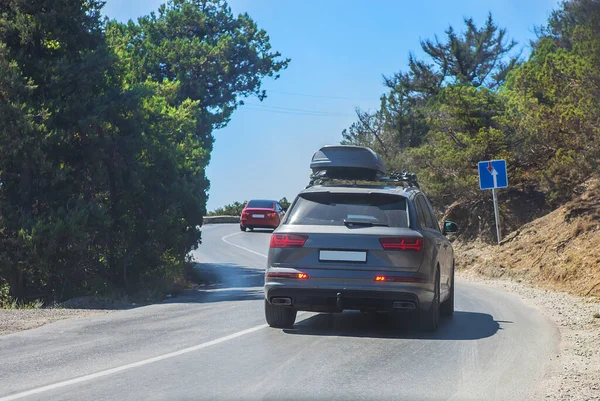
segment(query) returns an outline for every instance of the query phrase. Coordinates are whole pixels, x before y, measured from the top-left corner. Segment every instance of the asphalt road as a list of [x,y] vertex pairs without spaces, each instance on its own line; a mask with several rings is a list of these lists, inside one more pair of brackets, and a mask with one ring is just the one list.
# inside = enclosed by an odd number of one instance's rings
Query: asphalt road
[[480,285],[457,281],[456,294],[457,310],[452,319],[444,319],[438,332],[431,334],[419,332],[407,321],[376,321],[362,314],[349,312],[337,315],[306,313],[300,315],[293,330],[268,329],[264,321],[262,283],[270,232],[241,233],[235,225],[217,225],[203,228],[203,243],[195,254],[202,273],[213,277],[216,284],[202,290],[190,292],[164,303],[98,316],[61,321],[28,331],[0,337],[0,401],[17,399],[40,400],[233,400],[238,399],[289,400],[531,400],[551,359],[558,351],[558,329],[536,310],[522,303],[516,296]]

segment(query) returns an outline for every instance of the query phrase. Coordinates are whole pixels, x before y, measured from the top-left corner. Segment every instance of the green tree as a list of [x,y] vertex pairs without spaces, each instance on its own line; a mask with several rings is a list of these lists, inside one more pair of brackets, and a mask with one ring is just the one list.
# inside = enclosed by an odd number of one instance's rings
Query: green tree
[[476,165],[479,161],[497,158],[510,158],[509,150],[511,137],[507,134],[507,130],[502,119],[504,105],[497,93],[486,88],[456,85],[444,88],[436,99],[428,116],[429,132],[425,143],[405,153],[411,162],[411,169],[415,171],[426,187],[430,196],[440,199],[444,198],[444,204],[468,197],[479,199],[480,193],[477,183]]
[[209,213],[209,216],[240,216],[243,210],[247,203],[247,201],[240,202],[236,202],[232,203],[220,208],[218,208],[213,211]]
[[105,46],[99,15],[100,1],[78,3],[66,0],[51,1],[37,0],[27,2],[8,0],[0,5],[0,163],[0,255],[0,275],[8,279],[12,295],[21,299],[29,294],[61,294],[82,286],[102,265],[101,233],[107,220],[99,187],[102,181],[101,157],[98,148],[99,132],[107,127],[103,116],[109,112],[111,98],[117,94],[107,83],[106,77],[111,75],[111,59]]
[[[573,48],[573,42],[576,30],[584,26],[588,26],[598,24],[598,19],[600,15],[600,1],[596,0],[563,0],[558,9],[552,11],[547,24],[537,28],[538,37],[551,39],[558,46],[570,50]],[[533,42],[535,47],[538,42]]]
[[478,28],[472,18],[464,18],[466,30],[463,34],[457,34],[451,25],[446,31],[446,42],[440,42],[437,37],[432,40],[428,39],[421,42],[422,49],[429,56],[433,63],[432,65],[417,61],[411,56],[409,64],[411,73],[420,86],[427,88],[441,88],[446,81],[453,84],[477,86],[495,87],[502,83],[508,72],[515,66],[519,59],[518,55],[510,56],[510,52],[516,45],[516,41],[506,39],[506,30],[500,28],[494,22],[490,13],[483,27]]
[[537,46],[529,61],[512,74],[504,94],[508,101],[510,115],[522,139],[522,145],[516,149],[519,165],[529,170],[531,179],[541,184],[543,190],[550,195],[550,201],[562,201],[570,196],[574,187],[599,171],[597,162],[600,158],[600,106],[597,101],[600,94],[600,72],[598,68],[600,60],[600,30],[598,25],[577,27],[569,50],[558,47],[554,41],[544,38]]
[[446,31],[446,37],[443,42],[436,38],[422,41],[421,46],[426,56],[426,60],[420,60],[411,54],[409,58],[408,71],[398,73],[390,77],[383,77],[389,91],[381,97],[381,108],[375,112],[367,113],[357,108],[357,121],[350,127],[342,132],[342,143],[369,146],[381,153],[391,168],[400,169],[409,167],[405,150],[418,147],[426,142],[426,138],[431,128],[430,123],[436,119],[430,116],[437,114],[440,103],[437,99],[447,86],[463,86],[477,88],[496,88],[504,82],[507,74],[518,64],[519,56],[511,54],[516,42],[507,39],[505,29],[500,29],[489,14],[483,27],[479,29],[471,18],[464,19],[465,31],[459,35],[451,25]]
[[595,0],[564,1],[551,15],[547,25],[538,30],[540,39],[532,44],[533,51],[527,61],[521,63],[516,55],[511,55],[515,42],[506,40],[506,33],[489,18],[483,28],[477,28],[471,19],[465,19],[466,31],[458,36],[451,26],[446,32],[446,40],[424,40],[422,46],[428,58],[424,61],[411,56],[407,72],[398,74],[385,80],[389,90],[382,98],[381,108],[367,117],[359,116],[358,122],[343,134],[343,142],[371,146],[375,149],[386,148],[382,154],[389,168],[405,168],[417,173],[424,188],[440,209],[446,209],[475,235],[489,233],[489,226],[482,222],[492,220],[482,192],[478,190],[476,165],[481,159],[504,158],[508,160],[511,190],[502,193],[512,209],[505,209],[501,202],[501,213],[513,213],[508,222],[520,221],[524,209],[529,207],[528,218],[534,218],[543,208],[557,206],[570,197],[575,187],[600,171],[597,162],[600,158],[600,67],[600,1]]
[[278,77],[277,73],[287,66],[288,60],[280,60],[280,54],[272,51],[265,31],[258,29],[254,21],[245,13],[235,18],[225,1],[191,0],[170,0],[159,8],[158,13],[140,18],[137,24],[131,21],[126,24],[110,21],[107,26],[108,43],[118,56],[124,87],[132,88],[147,94],[144,98],[138,124],[145,128],[143,151],[136,158],[143,168],[139,176],[139,185],[134,191],[128,185],[119,189],[120,214],[130,219],[129,230],[120,229],[119,243],[125,245],[119,255],[120,263],[128,263],[132,268],[142,261],[145,266],[157,266],[160,274],[150,270],[147,275],[162,277],[162,272],[180,268],[190,250],[197,246],[200,236],[198,228],[202,223],[209,185],[205,172],[213,142],[213,130],[225,126],[236,108],[243,103],[241,98],[254,95],[262,100],[266,95],[261,88],[261,80],[266,77]]
[[173,0],[160,8],[160,12],[126,24],[100,21],[101,1],[8,0],[0,5],[0,199],[0,276],[8,281],[12,297],[43,296],[57,299],[88,292],[123,290],[131,292],[168,285],[180,276],[187,254],[198,244],[209,184],[205,172],[213,142],[212,131],[227,124],[232,113],[246,95],[266,96],[260,88],[261,79],[275,75],[288,64],[270,49],[268,37],[246,14],[234,18],[224,1]]

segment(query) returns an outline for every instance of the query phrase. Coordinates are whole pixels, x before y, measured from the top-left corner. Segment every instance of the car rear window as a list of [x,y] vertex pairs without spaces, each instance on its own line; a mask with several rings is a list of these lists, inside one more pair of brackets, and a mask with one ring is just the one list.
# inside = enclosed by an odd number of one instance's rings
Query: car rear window
[[256,200],[251,200],[246,207],[251,208],[275,209],[274,208],[275,201],[272,201]]
[[353,194],[309,193],[300,195],[286,220],[286,224],[297,225],[324,225],[339,226],[344,225],[344,220],[367,222],[387,225],[391,227],[408,227],[408,223],[406,203],[406,198],[394,195],[376,194]]

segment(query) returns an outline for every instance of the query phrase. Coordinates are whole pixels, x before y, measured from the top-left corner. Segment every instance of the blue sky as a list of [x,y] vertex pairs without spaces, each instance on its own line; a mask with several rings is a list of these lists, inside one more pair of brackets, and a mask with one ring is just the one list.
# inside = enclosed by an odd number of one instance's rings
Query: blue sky
[[[211,182],[207,208],[211,210],[237,200],[256,198],[280,199],[285,196],[290,200],[307,184],[310,172],[309,165],[313,152],[323,145],[339,143],[342,130],[354,122],[354,107],[373,110],[378,107],[379,97],[384,91],[381,77],[405,69],[409,52],[420,54],[419,40],[442,35],[449,24],[461,30],[463,17],[473,17],[479,26],[484,22],[488,12],[492,12],[496,22],[527,51],[528,41],[534,38],[533,28],[545,22],[551,10],[557,6],[558,0],[429,0],[421,1],[399,0],[310,0],[285,1],[265,0],[230,0],[229,4],[235,14],[246,12],[269,34],[273,48],[292,60],[288,69],[283,71],[279,80],[267,80],[263,83],[269,97],[263,103],[252,97],[246,100],[246,105],[237,110],[228,126],[214,133],[216,140],[207,174]],[[133,19],[157,9],[164,0],[107,0],[103,14],[121,21]]]

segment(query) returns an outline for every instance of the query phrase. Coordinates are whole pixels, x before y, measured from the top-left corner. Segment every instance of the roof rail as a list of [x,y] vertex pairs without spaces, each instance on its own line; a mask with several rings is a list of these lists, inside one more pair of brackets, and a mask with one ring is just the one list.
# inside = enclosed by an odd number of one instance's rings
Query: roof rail
[[413,187],[420,188],[417,177],[416,173],[410,173],[405,170],[401,172],[394,171],[390,174],[389,178],[384,178],[393,182],[406,182],[409,186]]
[[327,170],[320,170],[311,175],[309,184],[305,187],[308,188],[317,185],[322,185],[328,182],[336,181],[359,181],[366,182],[391,184],[398,183],[406,183],[410,187],[420,188],[418,182],[416,174],[405,171],[399,172],[394,172],[387,177],[378,177],[354,176],[348,175],[348,177],[340,177],[338,173],[333,176],[328,176]]

